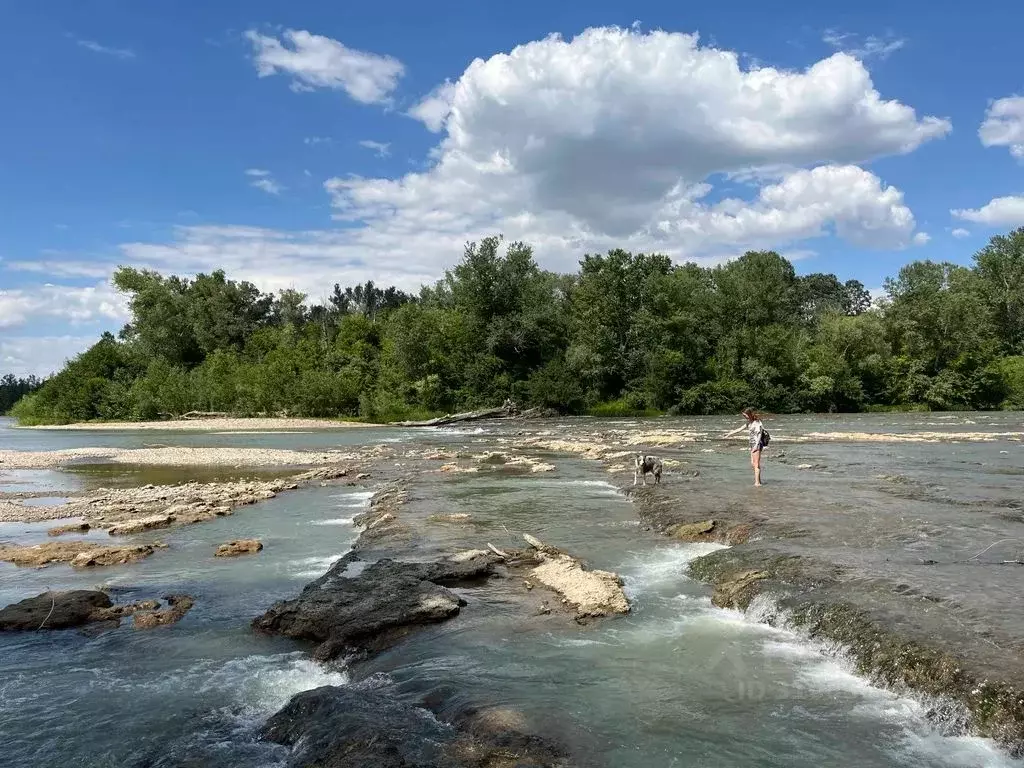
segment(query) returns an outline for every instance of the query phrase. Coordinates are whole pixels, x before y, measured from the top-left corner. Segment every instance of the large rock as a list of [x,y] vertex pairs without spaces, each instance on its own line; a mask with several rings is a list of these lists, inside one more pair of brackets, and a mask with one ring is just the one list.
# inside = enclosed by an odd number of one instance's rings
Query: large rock
[[93,590],[76,590],[63,592],[47,592],[8,606],[0,610],[0,631],[33,631],[41,629],[62,629],[80,626],[95,621],[107,619],[106,611],[112,608],[112,601],[106,593]]
[[158,549],[167,546],[158,542],[152,544],[123,546],[108,546],[86,541],[57,541],[25,546],[9,545],[0,545],[0,560],[7,561],[19,566],[41,567],[54,563],[68,563],[77,568],[99,566],[119,565],[136,562],[149,556]]
[[318,642],[314,657],[320,660],[327,660],[347,652],[377,651],[389,646],[416,627],[446,620],[456,615],[465,601],[445,587],[481,580],[492,574],[497,557],[488,552],[477,551],[470,557],[455,556],[432,563],[407,563],[386,559],[370,564],[354,577],[345,577],[346,568],[360,559],[353,552],[336,562],[324,576],[306,586],[298,598],[276,603],[262,616],[254,620],[253,626],[257,631]]
[[630,609],[629,601],[624,592],[622,579],[616,574],[599,570],[586,570],[578,560],[566,555],[552,556],[541,554],[542,564],[529,571],[533,579],[561,595],[564,601],[574,609],[578,619],[584,620],[589,618],[628,613]]
[[568,768],[570,763],[561,749],[524,730],[525,723],[512,712],[492,717],[488,712],[472,713],[460,718],[453,727],[441,723],[427,710],[399,701],[382,691],[348,687],[326,686],[298,694],[263,726],[262,738],[291,748],[286,768],[489,768]]
[[348,687],[325,686],[298,694],[279,712],[270,718],[261,734],[265,740],[293,748],[287,763],[287,768],[311,768],[316,765],[338,768],[409,768],[441,765],[442,745],[451,738],[449,730],[425,711],[399,702],[380,692]]

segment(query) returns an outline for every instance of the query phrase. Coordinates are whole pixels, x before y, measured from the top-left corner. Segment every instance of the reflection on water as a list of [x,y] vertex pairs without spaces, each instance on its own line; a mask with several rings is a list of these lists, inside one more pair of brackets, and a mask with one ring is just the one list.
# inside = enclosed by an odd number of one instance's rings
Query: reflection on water
[[[926,723],[922,704],[869,686],[841,661],[799,637],[711,607],[707,588],[686,578],[686,564],[717,545],[676,545],[638,528],[634,509],[597,464],[556,456],[557,472],[524,475],[501,472],[420,477],[402,514],[418,522],[437,514],[469,513],[472,525],[423,525],[424,557],[491,542],[500,547],[519,547],[526,532],[571,551],[590,565],[622,573],[634,609],[628,616],[579,627],[557,616],[524,617],[507,581],[460,591],[469,604],[457,619],[428,629],[353,671],[313,664],[301,644],[251,634],[248,622],[277,599],[292,596],[347,551],[356,534],[351,521],[368,504],[368,492],[343,487],[305,488],[208,523],[159,532],[170,547],[135,565],[83,572],[60,566],[37,571],[0,564],[0,606],[51,589],[113,586],[119,602],[189,592],[197,605],[179,624],[147,632],[124,628],[98,634],[40,633],[0,636],[0,739],[5,767],[138,766],[202,743],[227,768],[273,765],[280,751],[251,741],[254,726],[298,691],[377,674],[379,683],[415,703],[432,694],[453,711],[469,703],[498,704],[520,710],[540,731],[562,739],[595,765],[617,768],[672,766],[1010,766],[1015,764],[984,740],[945,737]],[[997,471],[1009,465],[1010,443],[955,446],[806,444],[786,448],[794,463],[769,463],[778,514],[830,516],[839,540],[862,529],[884,530],[885,499],[894,499],[878,474],[902,475],[924,485],[904,513],[939,519],[954,507],[934,500],[1010,499],[1020,488],[1019,476]],[[207,444],[334,448],[340,439],[378,443],[397,433],[371,429],[288,435],[206,435],[45,433],[31,438],[51,448],[97,444],[96,436],[120,444],[203,440]],[[837,424],[845,431],[934,429],[1006,430],[1009,417],[1000,414],[787,418],[774,433],[822,430]],[[682,449],[703,474],[686,503],[708,509],[745,497],[748,469],[733,451],[698,443]],[[49,474],[83,484],[136,484],[230,477],[233,471],[104,467]],[[401,439],[480,452],[507,434],[489,424],[465,430],[408,433]],[[260,538],[266,548],[250,558],[214,559],[216,545],[235,538]],[[729,419],[658,420],[647,429],[682,426],[711,432],[733,424]],[[39,540],[48,525],[0,524],[0,539]],[[594,421],[568,419],[549,430],[596,429]],[[600,422],[602,428],[621,429],[629,420]],[[826,470],[797,470],[805,460]],[[0,449],[11,431],[0,428]]]

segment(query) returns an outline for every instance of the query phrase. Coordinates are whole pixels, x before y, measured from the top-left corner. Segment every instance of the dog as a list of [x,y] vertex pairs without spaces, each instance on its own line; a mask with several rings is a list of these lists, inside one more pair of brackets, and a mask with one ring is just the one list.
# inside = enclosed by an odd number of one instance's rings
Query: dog
[[646,487],[646,475],[649,473],[654,476],[655,484],[659,484],[661,477],[663,465],[661,460],[655,457],[644,454],[636,454],[634,461],[634,487],[641,478]]

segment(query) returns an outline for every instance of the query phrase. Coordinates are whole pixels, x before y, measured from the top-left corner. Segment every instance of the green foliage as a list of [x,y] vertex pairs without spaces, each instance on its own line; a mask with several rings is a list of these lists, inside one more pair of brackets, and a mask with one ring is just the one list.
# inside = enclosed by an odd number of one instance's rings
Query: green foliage
[[21,399],[39,389],[45,383],[33,375],[23,378],[17,377],[12,374],[7,374],[0,379],[0,415],[5,414]]
[[476,407],[492,407],[510,396],[520,405],[607,416],[734,413],[750,405],[774,412],[992,408],[1024,408],[1024,228],[994,239],[975,256],[973,267],[926,261],[908,263],[886,286],[888,297],[875,308],[861,282],[820,273],[797,276],[791,263],[774,252],[754,251],[716,268],[674,263],[667,256],[619,251],[584,255],[577,275],[558,275],[540,269],[529,246],[492,237],[466,246],[461,262],[417,296],[368,283],[334,290],[326,304],[309,306],[304,295],[290,290],[271,295],[217,272],[188,279],[122,267],[113,280],[128,297],[133,319],[116,338],[108,334],[46,382],[0,379],[0,403],[24,423],[160,418],[197,410],[387,421],[424,418]]

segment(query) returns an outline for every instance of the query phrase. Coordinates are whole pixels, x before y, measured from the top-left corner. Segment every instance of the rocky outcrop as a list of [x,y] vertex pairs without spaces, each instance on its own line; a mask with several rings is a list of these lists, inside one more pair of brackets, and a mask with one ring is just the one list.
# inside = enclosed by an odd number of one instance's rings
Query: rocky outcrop
[[106,592],[95,590],[76,590],[63,592],[47,592],[6,607],[0,611],[0,631],[37,631],[42,629],[55,630],[78,627],[93,623],[106,623],[116,627],[124,617],[133,616],[135,628],[147,628],[176,622],[190,610],[194,603],[193,597],[185,596],[167,596],[168,608],[160,610],[160,602],[156,600],[147,600],[118,605],[114,604]]
[[[746,610],[760,594],[769,598],[774,610],[760,611],[762,619],[841,646],[855,665],[857,672],[878,684],[897,690],[910,690],[940,699],[958,702],[964,709],[965,732],[993,738],[1017,756],[1024,754],[1024,679],[1012,671],[1013,658],[994,646],[979,645],[972,636],[952,630],[937,605],[928,600],[929,612],[910,615],[904,602],[909,598],[917,603],[921,600],[881,580],[874,584],[850,577],[843,569],[811,557],[787,555],[770,549],[745,546],[717,551],[691,562],[690,574],[714,586],[713,603],[720,607]],[[893,616],[903,616],[902,621],[894,622]],[[914,615],[914,623],[905,618]]]
[[[38,521],[43,519],[82,518],[86,526],[107,530],[112,535],[131,535],[154,529],[198,523],[231,514],[235,509],[273,498],[280,493],[318,482],[322,484],[349,475],[348,467],[329,465],[302,472],[286,478],[219,482],[192,482],[173,485],[148,485],[136,488],[101,489],[68,499],[66,503],[46,507],[26,506],[18,501],[0,501],[0,520]],[[53,531],[67,534],[76,530],[60,528]]]
[[48,592],[8,606],[0,610],[0,631],[34,631],[42,629],[63,629],[81,626],[90,622],[105,619],[103,612],[112,607],[112,601],[106,593],[93,590],[77,590],[62,592]]
[[253,626],[257,631],[317,642],[314,658],[327,660],[345,653],[377,651],[387,647],[417,627],[443,621],[456,615],[465,602],[446,587],[478,581],[491,576],[497,558],[492,553],[479,551],[468,557],[445,558],[433,563],[407,563],[386,559],[367,565],[357,576],[347,577],[345,571],[360,558],[353,552],[335,563],[324,576],[308,585],[297,599],[277,602],[262,616],[253,621]]
[[495,718],[471,713],[459,719],[452,727],[437,720],[429,711],[400,701],[381,691],[350,687],[326,686],[298,694],[265,724],[261,734],[264,739],[291,748],[286,768],[312,768],[316,766],[335,768],[547,768],[569,768],[571,764],[562,749],[519,729],[515,718]]
[[489,544],[490,552],[514,570],[527,570],[527,577],[524,584],[528,590],[539,584],[561,596],[563,605],[571,609],[580,623],[593,618],[628,613],[631,608],[623,587],[623,581],[616,573],[587,568],[578,559],[527,534],[524,538],[530,546],[528,550],[507,552],[500,550]]
[[259,540],[253,539],[247,539],[243,540],[236,540],[220,545],[215,552],[215,557],[235,557],[243,555],[252,554],[262,551],[263,545]]
[[49,542],[36,545],[21,546],[11,545],[0,545],[0,561],[7,561],[19,566],[30,567],[42,567],[55,563],[67,563],[76,568],[118,565],[136,562],[150,556],[158,549],[167,546],[159,542],[151,544],[122,546],[108,546],[92,542],[77,541]]

